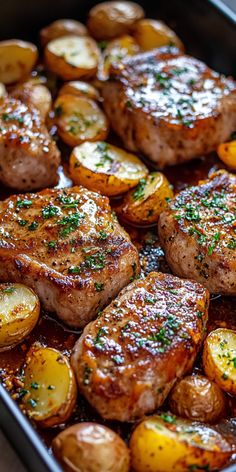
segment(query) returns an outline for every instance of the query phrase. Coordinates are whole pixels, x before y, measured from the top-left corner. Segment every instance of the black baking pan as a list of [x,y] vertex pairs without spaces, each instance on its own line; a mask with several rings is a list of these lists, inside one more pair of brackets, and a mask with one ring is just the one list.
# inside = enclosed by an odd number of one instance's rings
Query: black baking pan
[[[143,1],[139,0],[145,9],[147,16],[164,20],[179,34],[186,46],[187,52],[201,59],[213,68],[219,71],[236,77],[236,14],[223,4],[223,0],[149,0]],[[44,0],[37,1],[33,0],[1,0],[0,11],[0,39],[17,38],[29,39],[36,42],[39,29],[54,20],[60,18],[73,18],[81,21],[85,20],[88,10],[97,2],[88,0]],[[61,469],[52,456],[47,450],[33,427],[21,412],[4,388],[0,384],[0,426],[30,472],[60,472]],[[236,472],[236,464],[224,469],[224,472]]]

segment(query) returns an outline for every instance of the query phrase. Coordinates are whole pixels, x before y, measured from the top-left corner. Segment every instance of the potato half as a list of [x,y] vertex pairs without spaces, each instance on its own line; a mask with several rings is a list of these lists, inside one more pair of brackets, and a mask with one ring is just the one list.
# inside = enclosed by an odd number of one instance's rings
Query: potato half
[[218,146],[217,153],[222,162],[232,169],[236,170],[236,140],[234,140],[230,142],[223,143]]
[[63,95],[68,94],[77,96],[81,96],[85,97],[98,101],[100,97],[98,90],[90,84],[82,81],[71,81],[64,84],[59,91],[59,95]]
[[80,37],[70,35],[72,36],[66,36],[52,40],[47,45],[45,49],[45,62],[48,69],[57,75],[63,80],[74,80],[82,78],[87,79],[92,77],[96,74],[100,53],[95,41],[89,37]]
[[62,355],[57,349],[33,346],[27,355],[25,369],[24,388],[27,392],[23,400],[28,416],[44,427],[51,427],[65,422],[71,415],[76,403],[77,391],[75,379],[72,369],[66,356]]
[[172,30],[164,23],[160,21],[153,19],[147,19],[145,18],[135,23],[132,29],[132,32],[137,43],[143,51],[145,51],[164,46],[170,45],[174,45],[178,47],[182,51],[184,51],[184,46],[182,42],[178,37],[173,30]]
[[212,380],[213,380],[225,391],[233,395],[236,395],[236,331],[223,328],[218,328],[210,333],[205,340],[203,352],[203,364],[206,375]]
[[171,185],[163,174],[159,172],[153,172],[148,175],[147,178],[142,178],[136,188],[126,194],[121,205],[116,209],[121,218],[130,223],[136,225],[151,225],[157,223],[160,213],[167,207],[167,200],[173,198],[173,193]]
[[136,472],[187,472],[195,470],[209,470],[219,469],[226,464],[232,453],[231,446],[222,435],[206,425],[176,418],[170,415],[164,414],[160,416],[153,416],[146,419],[137,426],[132,435],[130,442],[132,470]]
[[60,19],[53,22],[47,26],[40,30],[40,39],[42,47],[45,47],[48,43],[54,39],[65,36],[71,35],[80,36],[84,36],[88,35],[88,31],[85,25],[75,20],[71,19]]
[[9,284],[0,284],[0,351],[4,351],[13,347],[24,340],[27,335],[31,332],[37,323],[40,311],[40,305],[38,297],[31,289],[21,284],[13,283]]
[[128,35],[125,35],[110,42],[106,48],[102,59],[99,64],[98,69],[98,79],[103,80],[107,80],[109,77],[109,73],[111,64],[115,64],[118,63],[127,57],[139,53],[140,49],[133,37]]
[[92,100],[84,97],[80,97],[67,94],[69,95],[62,95],[58,97],[54,105],[55,119],[58,129],[58,133],[65,143],[71,146],[75,146],[86,141],[96,141],[106,138],[108,133],[108,121],[105,115],[95,102]]
[[103,195],[110,196],[120,195],[136,185],[139,180],[147,175],[148,171],[146,167],[136,156],[106,142],[101,141],[94,143],[85,143],[73,149],[70,159],[70,172],[72,180],[76,184],[80,184],[91,190],[100,191]]
[[63,467],[63,471],[70,472],[129,472],[129,451],[123,440],[112,430],[102,425],[95,423],[80,423],[72,426],[59,433],[52,443],[52,448],[55,455]]
[[13,40],[0,41],[0,82],[5,84],[9,84],[20,81],[26,77],[30,73],[36,62],[38,57],[38,53],[37,48],[34,44],[20,40],[12,39]]

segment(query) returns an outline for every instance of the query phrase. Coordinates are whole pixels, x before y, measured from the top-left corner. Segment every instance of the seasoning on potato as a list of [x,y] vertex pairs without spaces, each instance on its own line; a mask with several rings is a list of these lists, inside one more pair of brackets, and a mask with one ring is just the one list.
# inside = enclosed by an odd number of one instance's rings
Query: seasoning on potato
[[71,415],[76,403],[77,389],[73,371],[66,356],[62,355],[57,349],[33,346],[27,355],[26,360],[26,365],[24,371],[24,390],[26,393],[23,399],[24,405],[29,417],[44,427],[51,427],[65,422]]
[[67,472],[129,472],[129,451],[123,440],[112,430],[102,425],[95,423],[87,423],[85,422],[76,424],[59,433],[53,441],[51,446],[56,457],[62,465],[63,469]]
[[193,420],[209,423],[216,423],[226,412],[226,398],[224,394],[217,384],[202,375],[190,375],[176,383],[170,394],[169,403],[171,411],[179,416]]
[[232,447],[222,435],[206,425],[178,418],[165,413],[160,416],[156,415],[143,420],[136,428],[132,434],[130,442],[131,456],[131,468],[136,472],[188,472],[192,470],[212,470],[219,469],[226,464],[232,453]]
[[236,395],[236,331],[224,328],[218,328],[210,333],[205,340],[203,352],[203,364],[206,375],[212,380],[213,380],[225,391],[233,395]]
[[138,53],[140,49],[132,36],[126,35],[119,38],[115,39],[110,42],[106,48],[102,59],[99,64],[98,69],[98,78],[101,80],[107,80],[109,77],[109,72],[111,64],[115,64],[121,61],[127,57]]
[[14,283],[0,284],[0,352],[9,349],[22,342],[25,338],[33,329],[38,321],[40,310],[40,305],[38,297],[33,291],[33,290],[21,284]]
[[108,122],[106,116],[98,106],[97,103],[90,99],[73,95],[66,94],[68,95],[62,95],[58,97],[54,105],[55,118],[58,129],[58,133],[64,142],[70,146],[75,146],[86,141],[96,141],[106,138],[108,133]]
[[81,96],[89,98],[93,100],[98,101],[100,97],[98,90],[93,86],[91,84],[81,81],[71,81],[64,84],[59,91],[59,95],[63,95],[68,94],[77,96]]
[[42,118],[44,121],[51,108],[52,104],[52,100],[51,93],[45,85],[38,83],[33,79],[19,85],[15,88],[11,94],[13,97],[18,99],[24,103],[32,106],[38,109]]
[[234,140],[230,142],[223,143],[218,146],[217,153],[222,162],[232,169],[236,170],[236,140]]
[[85,143],[73,149],[70,159],[70,172],[72,180],[76,184],[80,184],[91,190],[98,191],[107,196],[114,196],[119,195],[127,191],[131,188],[137,185],[140,179],[144,178],[147,174],[148,170],[144,164],[136,156],[106,142],[99,141],[95,143]]
[[137,43],[143,51],[145,51],[164,46],[170,45],[174,45],[178,47],[182,51],[184,51],[184,46],[182,42],[178,37],[175,32],[171,29],[164,23],[160,21],[153,19],[148,19],[144,18],[137,22],[133,25],[132,32]]
[[86,79],[93,77],[96,74],[100,53],[95,41],[89,37],[80,37],[70,35],[72,36],[64,36],[50,41],[47,45],[44,52],[45,62],[48,69],[64,80],[76,80],[81,78]]
[[19,81],[24,79],[31,71],[37,61],[38,55],[37,47],[33,44],[22,40],[12,39],[13,40],[0,41],[0,82],[7,84],[11,84]]
[[107,39],[111,39],[129,32],[130,27],[138,20],[144,17],[144,11],[142,7],[136,3],[127,1],[108,1],[106,2],[99,3],[92,8],[89,13],[87,25],[92,35],[98,40]]
[[173,191],[171,185],[163,174],[159,172],[153,172],[148,175],[147,178],[142,178],[136,188],[126,194],[121,204],[116,209],[121,218],[132,224],[139,225],[151,225],[157,223],[160,213],[167,207],[167,201],[173,197]]
[[48,43],[54,39],[61,37],[70,35],[81,36],[88,36],[88,31],[85,25],[75,20],[71,19],[60,19],[53,22],[47,26],[40,30],[40,39],[42,47],[45,47]]

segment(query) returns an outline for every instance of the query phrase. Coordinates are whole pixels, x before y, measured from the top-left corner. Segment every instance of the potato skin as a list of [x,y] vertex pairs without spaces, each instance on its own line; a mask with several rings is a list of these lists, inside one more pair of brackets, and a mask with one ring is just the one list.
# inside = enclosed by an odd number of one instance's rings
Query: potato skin
[[38,109],[43,120],[45,120],[47,115],[51,108],[52,104],[52,100],[51,93],[45,85],[38,83],[34,80],[30,80],[20,85],[15,88],[11,95],[15,98],[19,99],[24,103],[32,106]]
[[0,41],[0,82],[7,84],[11,84],[19,81],[24,79],[32,70],[38,58],[38,52],[37,47],[33,44],[22,40],[12,39],[13,40]]
[[72,426],[59,433],[52,443],[52,448],[56,457],[62,465],[65,472],[129,472],[129,451],[123,440],[113,431],[106,427],[95,423],[80,423]]
[[71,19],[60,19],[53,22],[47,26],[40,30],[40,40],[42,47],[45,47],[51,40],[68,35],[86,36],[88,35],[88,31],[85,25],[75,20]]
[[189,375],[177,383],[172,390],[169,399],[169,405],[172,412],[179,416],[193,420],[209,423],[216,423],[219,419],[223,417],[226,411],[226,398],[224,394],[220,389],[217,384],[211,381],[206,377],[202,375]]
[[173,30],[171,30],[164,22],[153,19],[148,19],[144,18],[134,24],[132,28],[132,33],[137,43],[143,51],[147,51],[159,47],[168,45],[173,43],[175,45],[182,51],[184,51],[184,46],[182,42],[178,37]]

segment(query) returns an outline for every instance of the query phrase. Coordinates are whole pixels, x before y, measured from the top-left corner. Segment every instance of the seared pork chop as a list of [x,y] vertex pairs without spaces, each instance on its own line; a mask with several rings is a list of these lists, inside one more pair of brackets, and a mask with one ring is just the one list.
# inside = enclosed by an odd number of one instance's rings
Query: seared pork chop
[[105,110],[114,129],[122,139],[125,147],[132,151],[141,151],[161,168],[189,160],[215,149],[219,143],[227,139],[236,128],[236,82],[213,71],[202,62],[189,56],[184,55],[175,48],[169,47],[156,50],[131,57],[122,63],[113,66],[111,72],[111,80],[104,84],[103,93]]
[[180,192],[169,204],[169,208],[160,215],[159,224],[159,237],[168,263],[174,273],[179,276],[193,279],[203,284],[213,293],[221,293],[227,295],[236,295],[236,176],[225,171],[220,171],[211,175],[209,179]]
[[111,212],[108,199],[98,194],[89,191],[82,187],[75,187],[70,189],[58,190],[46,190],[39,193],[14,196],[0,203],[0,280],[6,282],[22,282],[34,289],[39,296],[46,310],[56,313],[68,325],[80,328],[93,319],[98,311],[113,299],[123,287],[129,283],[131,277],[135,277],[139,270],[139,264],[137,250],[132,244],[127,233],[121,227]]
[[208,312],[208,291],[198,283],[180,279],[169,274],[152,272],[146,278],[135,281],[123,290],[116,299],[103,312],[97,319],[86,327],[83,334],[77,342],[72,355],[72,365],[76,374],[80,390],[91,404],[104,418],[128,421],[151,412],[162,404],[176,380],[191,369],[202,341]]
[[0,99],[0,181],[7,186],[20,191],[26,191],[53,185],[57,182],[57,170],[60,163],[60,154],[55,143],[49,135],[45,125],[42,121],[38,110],[28,106],[15,98],[4,97]]

